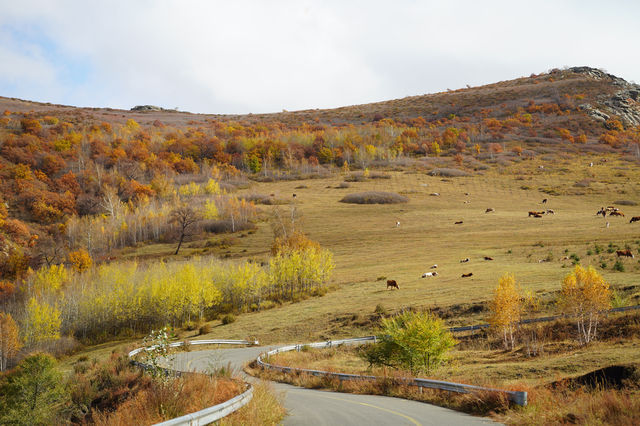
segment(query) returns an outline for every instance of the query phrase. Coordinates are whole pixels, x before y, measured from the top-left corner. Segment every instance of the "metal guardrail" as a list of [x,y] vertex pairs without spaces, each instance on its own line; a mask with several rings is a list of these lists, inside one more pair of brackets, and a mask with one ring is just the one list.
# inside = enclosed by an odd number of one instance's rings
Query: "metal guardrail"
[[[335,373],[319,370],[314,370],[280,366],[271,364],[263,361],[263,356],[269,357],[276,354],[295,350],[300,351],[302,347],[324,348],[347,344],[368,343],[377,341],[377,336],[368,336],[368,337],[302,344],[283,346],[260,355],[257,359],[258,365],[266,369],[276,370],[287,373],[297,372],[318,376],[334,377],[340,380],[379,380],[383,377],[375,376]],[[505,394],[509,400],[518,405],[527,405],[527,392],[519,391],[511,391],[457,383],[427,379],[413,378],[408,378],[403,380],[404,384],[421,388],[429,388],[461,393],[484,392],[495,392]]]
[[[519,322],[518,324],[528,324],[542,322],[547,322],[570,317],[566,315],[556,315],[552,316],[535,318],[526,319]],[[448,328],[450,332],[460,332],[477,330],[491,327],[490,324],[478,324],[478,325],[455,327]],[[606,312],[609,313],[621,312],[640,309],[640,305],[635,305],[633,306],[628,306],[624,307],[612,308]]]
[[[194,426],[205,425],[218,420],[236,411],[251,401],[253,394],[253,389],[251,385],[247,383],[247,390],[241,394],[224,402],[211,407],[157,424],[156,426],[183,426],[181,425]],[[212,340],[205,340],[174,342],[169,345],[171,347],[178,347],[188,345],[224,344],[235,345],[258,345],[258,341],[251,342],[244,340],[225,340],[216,339]],[[133,359],[134,356],[145,350],[150,350],[157,346],[152,346],[148,348],[138,348],[129,352],[128,356],[133,364],[145,369],[149,368],[149,366]],[[168,369],[163,369],[166,374],[172,374],[181,375],[183,372]]]

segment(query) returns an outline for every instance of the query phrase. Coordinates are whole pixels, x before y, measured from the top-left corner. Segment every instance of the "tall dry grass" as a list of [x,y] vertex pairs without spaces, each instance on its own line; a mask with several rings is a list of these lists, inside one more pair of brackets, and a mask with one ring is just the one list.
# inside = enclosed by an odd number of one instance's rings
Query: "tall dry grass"
[[254,389],[252,401],[244,407],[232,414],[220,420],[220,426],[268,425],[274,425],[279,424],[287,412],[282,404],[283,395],[277,393],[271,384],[265,381],[261,381],[252,385]]
[[243,384],[237,380],[222,379],[198,374],[193,374],[177,378],[168,382],[154,382],[146,389],[142,390],[119,406],[112,412],[96,412],[93,416],[96,425],[112,426],[143,425],[150,425],[201,410],[208,407],[221,403],[236,396],[244,390]]

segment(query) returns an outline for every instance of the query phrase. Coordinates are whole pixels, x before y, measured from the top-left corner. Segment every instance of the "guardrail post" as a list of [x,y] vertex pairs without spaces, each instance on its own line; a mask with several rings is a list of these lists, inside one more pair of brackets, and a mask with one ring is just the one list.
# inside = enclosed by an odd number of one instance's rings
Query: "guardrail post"
[[373,340],[374,344],[377,343],[377,337],[375,336],[373,336]]

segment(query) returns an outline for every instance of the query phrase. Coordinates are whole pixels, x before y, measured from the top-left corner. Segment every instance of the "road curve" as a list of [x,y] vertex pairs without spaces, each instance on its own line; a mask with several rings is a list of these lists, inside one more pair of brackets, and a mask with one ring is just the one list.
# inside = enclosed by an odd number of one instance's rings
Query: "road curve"
[[[275,389],[285,395],[284,404],[288,414],[283,421],[283,425],[370,425],[481,425],[496,424],[487,419],[472,416],[444,408],[420,402],[390,397],[342,393],[308,389],[280,383],[274,383]],[[240,348],[183,352],[176,353],[171,368],[182,371],[205,371],[229,365],[240,371],[245,363],[255,359],[261,353],[274,348],[266,347],[244,347]],[[251,377],[247,376],[249,382]]]

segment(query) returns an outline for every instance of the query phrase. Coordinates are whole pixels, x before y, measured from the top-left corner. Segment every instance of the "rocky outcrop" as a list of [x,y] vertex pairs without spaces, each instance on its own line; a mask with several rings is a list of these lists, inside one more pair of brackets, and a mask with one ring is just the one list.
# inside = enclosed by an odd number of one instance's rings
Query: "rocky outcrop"
[[623,79],[595,68],[583,66],[569,68],[569,71],[580,74],[584,74],[594,79],[598,80],[609,79],[613,85],[620,88],[612,95],[606,95],[600,96],[597,100],[599,105],[584,104],[579,107],[586,111],[589,115],[595,119],[605,122],[613,115],[618,117],[622,121],[625,126],[636,126],[640,125],[640,85],[636,84],[630,83]]
[[152,105],[139,105],[132,108],[131,107],[131,111],[145,112],[148,111],[162,111],[165,109],[160,107]]

